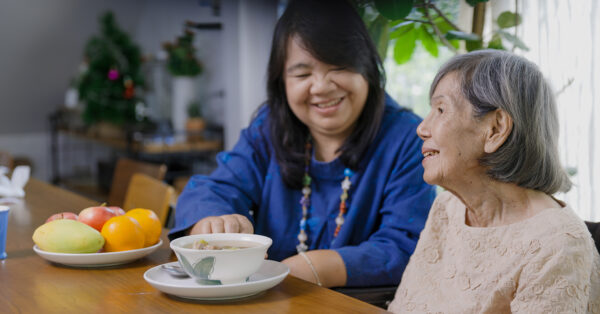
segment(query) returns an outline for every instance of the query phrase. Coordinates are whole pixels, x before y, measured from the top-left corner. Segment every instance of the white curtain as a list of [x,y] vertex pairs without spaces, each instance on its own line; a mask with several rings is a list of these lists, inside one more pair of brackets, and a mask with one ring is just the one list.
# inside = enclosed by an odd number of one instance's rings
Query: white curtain
[[[599,0],[522,0],[517,2],[519,11],[523,18],[523,24],[517,30],[518,35],[530,49],[528,52],[515,51],[537,64],[558,93],[557,99],[560,124],[560,150],[563,163],[572,174],[571,179],[575,185],[569,193],[557,195],[572,206],[583,220],[600,221],[600,88],[600,20]],[[506,1],[513,5],[510,9],[514,10],[516,2]]]

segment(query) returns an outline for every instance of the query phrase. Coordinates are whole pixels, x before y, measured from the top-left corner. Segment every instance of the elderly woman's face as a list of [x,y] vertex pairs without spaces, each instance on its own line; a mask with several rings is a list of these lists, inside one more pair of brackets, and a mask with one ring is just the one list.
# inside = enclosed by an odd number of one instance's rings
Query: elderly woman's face
[[473,106],[460,94],[459,79],[455,72],[451,72],[443,77],[438,84],[431,98],[431,111],[417,129],[417,133],[424,142],[422,147],[424,172],[424,180],[430,184],[436,184],[450,189],[457,184],[462,184],[474,175],[480,175],[486,171],[479,164],[478,159],[484,155],[485,121],[479,121],[473,117]]
[[287,56],[284,69],[284,75],[287,98],[289,104],[296,117],[306,125],[314,136],[318,134],[323,136],[344,138],[350,134],[354,125],[364,108],[368,93],[368,84],[362,75],[353,71],[324,63],[315,58],[299,44],[295,38],[291,38],[287,45]]

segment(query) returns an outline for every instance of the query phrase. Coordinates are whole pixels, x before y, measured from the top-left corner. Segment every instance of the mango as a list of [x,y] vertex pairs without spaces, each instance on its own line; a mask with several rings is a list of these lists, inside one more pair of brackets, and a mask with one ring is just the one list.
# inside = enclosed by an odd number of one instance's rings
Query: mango
[[45,251],[60,253],[96,253],[103,247],[105,240],[100,232],[84,223],[75,220],[67,219],[60,219],[48,222],[38,227],[34,232],[32,238],[36,245],[41,249]]

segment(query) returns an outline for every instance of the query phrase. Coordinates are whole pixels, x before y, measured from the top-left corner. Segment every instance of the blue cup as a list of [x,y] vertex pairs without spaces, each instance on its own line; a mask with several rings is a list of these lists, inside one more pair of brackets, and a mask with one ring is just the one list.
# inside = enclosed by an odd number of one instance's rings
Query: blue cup
[[7,257],[6,250],[6,241],[7,235],[8,221],[9,207],[7,206],[0,206],[0,259],[4,259]]

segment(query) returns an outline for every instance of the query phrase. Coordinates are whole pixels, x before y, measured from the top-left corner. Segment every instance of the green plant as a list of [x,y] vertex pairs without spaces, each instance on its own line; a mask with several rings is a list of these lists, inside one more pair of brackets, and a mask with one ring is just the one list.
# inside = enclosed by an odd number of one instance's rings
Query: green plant
[[512,49],[518,48],[528,50],[526,46],[516,35],[509,33],[508,29],[518,26],[521,22],[521,17],[518,13],[508,11],[501,13],[495,22],[498,27],[494,31],[489,41],[485,43],[482,36],[484,11],[486,0],[464,0],[474,8],[473,25],[471,32],[467,32],[462,30],[452,22],[456,17],[456,13],[450,12],[452,7],[456,7],[459,0],[447,1],[421,0],[353,0],[354,5],[365,22],[370,33],[376,44],[380,57],[385,58],[389,42],[392,41],[394,52],[394,59],[398,64],[402,64],[410,60],[418,42],[434,57],[438,56],[440,44],[447,47],[452,51],[458,52],[460,41],[464,41],[467,51],[485,48],[498,49],[506,49],[506,42],[512,45]]
[[193,45],[194,33],[188,30],[184,30],[184,35],[177,37],[175,44],[169,42],[162,44],[168,55],[167,67],[171,74],[175,76],[197,76],[203,71],[202,66],[195,56],[196,50]]
[[142,59],[139,47],[130,39],[129,35],[119,28],[112,12],[108,11],[100,17],[101,34],[90,38],[85,47],[84,55],[87,69],[78,80],[79,98],[86,104],[83,113],[83,120],[88,124],[105,121],[120,125],[136,121],[136,105],[141,102],[135,93],[135,88],[143,86],[144,82],[141,70]]
[[193,118],[201,118],[202,116],[202,109],[200,103],[196,102],[191,102],[187,109],[188,117]]

